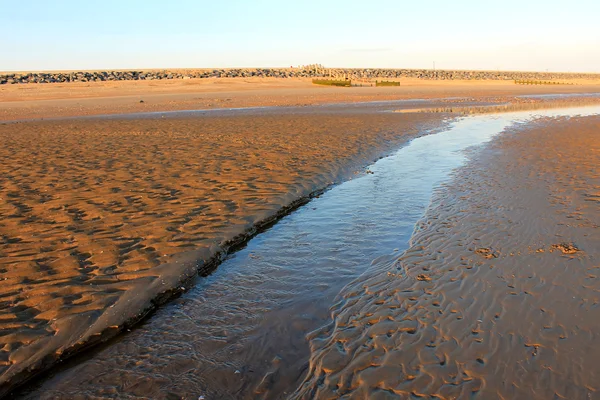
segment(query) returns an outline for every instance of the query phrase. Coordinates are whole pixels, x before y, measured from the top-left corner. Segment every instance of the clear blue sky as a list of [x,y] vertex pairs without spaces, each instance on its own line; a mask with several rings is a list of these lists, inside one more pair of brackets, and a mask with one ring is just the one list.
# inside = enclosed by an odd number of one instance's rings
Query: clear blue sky
[[0,70],[34,70],[67,69],[284,66],[318,63],[328,66],[406,68],[431,68],[434,61],[439,69],[479,69],[577,71],[600,72],[600,0],[545,1],[483,0],[410,0],[334,1],[252,0],[173,0],[165,1],[111,0],[97,1],[75,0],[0,0]]

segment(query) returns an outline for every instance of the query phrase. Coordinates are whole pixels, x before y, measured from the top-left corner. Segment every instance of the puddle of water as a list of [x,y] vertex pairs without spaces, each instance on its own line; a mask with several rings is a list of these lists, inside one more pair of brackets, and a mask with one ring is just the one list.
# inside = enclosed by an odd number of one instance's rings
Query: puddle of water
[[539,94],[521,95],[516,97],[524,98],[555,99],[566,98],[589,97],[596,97],[600,95],[600,92],[592,92],[590,93],[573,93],[551,94]]
[[[441,107],[436,107],[432,105],[421,108],[406,108],[394,110],[393,112],[400,113],[451,113],[459,115],[486,114],[533,110],[550,109],[554,109],[558,107],[579,107],[596,105],[600,99],[598,96],[579,96],[561,97],[553,94],[553,97],[538,97],[548,100],[543,102],[529,103],[530,102],[518,103],[502,103],[496,104],[492,103],[475,105],[467,103],[463,104],[448,105]],[[565,104],[565,101],[571,102]]]
[[142,326],[73,367],[58,372],[26,395],[31,398],[50,396],[135,396],[155,398],[174,396],[181,398],[255,398],[259,395],[268,398],[281,398],[294,390],[306,371],[309,350],[304,335],[328,322],[329,309],[344,286],[364,273],[372,261],[379,257],[394,258],[407,247],[414,225],[423,214],[435,189],[466,161],[466,149],[486,142],[512,124],[525,123],[532,118],[598,114],[600,106],[473,116],[458,120],[446,131],[415,139],[392,156],[380,160],[371,166],[368,173],[335,187],[249,242],[246,247],[228,258],[216,271],[179,299],[160,310]]

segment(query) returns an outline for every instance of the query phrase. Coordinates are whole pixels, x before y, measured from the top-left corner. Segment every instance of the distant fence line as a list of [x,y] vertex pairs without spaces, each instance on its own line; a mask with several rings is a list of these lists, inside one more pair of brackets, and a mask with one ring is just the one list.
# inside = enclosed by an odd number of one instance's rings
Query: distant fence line
[[600,79],[600,74],[538,72],[482,71],[435,70],[415,69],[378,69],[368,68],[360,69],[326,68],[317,64],[311,66],[280,68],[254,68],[161,70],[145,71],[141,70],[119,71],[48,72],[5,73],[0,75],[0,84],[49,83],[136,80],[148,80],[183,79],[259,77],[286,78],[329,78],[353,80],[415,78],[434,80],[501,80],[528,81],[548,81],[560,79]]
[[352,84],[350,80],[341,80],[321,79],[313,79],[312,82],[313,84],[331,86],[349,87],[353,85]]
[[399,86],[401,85],[400,82],[396,81],[375,81],[375,85],[378,87],[389,86]]
[[549,81],[531,80],[514,80],[515,85],[516,84],[525,85],[573,85],[573,83],[569,83],[553,81]]

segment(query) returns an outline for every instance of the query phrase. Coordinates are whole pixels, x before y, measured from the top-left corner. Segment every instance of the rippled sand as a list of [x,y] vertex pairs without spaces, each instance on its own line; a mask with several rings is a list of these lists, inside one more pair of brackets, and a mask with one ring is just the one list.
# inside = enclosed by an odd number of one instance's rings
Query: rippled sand
[[599,340],[600,322],[600,117],[543,119],[499,137],[483,152],[471,155],[471,163],[457,172],[454,180],[439,191],[425,216],[417,226],[408,251],[395,263],[373,267],[367,274],[345,289],[341,301],[334,310],[334,323],[311,335],[311,364],[308,376],[294,398],[407,398],[411,397],[505,399],[594,399],[600,396]]
[[[271,220],[282,208],[319,190],[407,140],[438,124],[445,115],[384,113],[375,107],[351,107],[274,110],[192,116],[78,119],[0,124],[0,280],[0,393],[68,355],[113,336],[190,283],[198,268],[206,274],[228,247],[227,240],[244,238],[259,221]],[[554,147],[520,155],[520,146],[537,145],[542,135],[528,142],[518,141],[504,146],[514,152],[503,158],[493,152],[487,156],[511,174],[502,177],[499,171],[477,172],[476,166],[463,171],[468,180],[457,180],[455,190],[438,196],[456,201],[445,208],[433,208],[424,221],[463,218],[461,210],[478,205],[494,210],[514,207],[508,191],[488,190],[489,182],[522,191],[539,180],[516,178],[532,164],[551,177],[562,171],[569,177],[575,162],[578,174],[594,184],[597,157],[568,155],[555,166],[544,162],[552,150],[594,152],[593,128],[571,132],[568,143],[558,130],[552,135]],[[312,341],[314,356],[310,375],[298,395],[328,395],[327,384],[344,375],[319,366],[324,358],[341,356],[331,350],[326,329]],[[402,267],[413,272],[412,259],[442,257],[438,250],[450,249],[449,259],[456,259],[461,245],[418,232],[415,240],[435,245],[428,255],[413,247],[404,259]],[[556,257],[562,250],[582,264],[590,251],[584,240],[569,238],[542,243],[546,252],[533,253],[534,257]],[[473,265],[509,257],[497,242],[497,232],[488,231],[494,246],[484,243],[459,262]],[[338,362],[352,361],[345,371],[349,394],[376,394],[366,378],[356,382],[355,356],[337,345],[343,355]],[[355,294],[349,296],[346,314],[360,326],[366,317],[352,317],[354,299],[370,310],[379,303],[363,295],[360,283]],[[435,285],[435,275],[419,272],[415,280],[401,279],[400,284],[429,295],[425,285]],[[407,333],[423,341],[420,331],[406,321]],[[598,184],[585,200],[597,206]],[[440,306],[415,297],[407,302],[423,303],[423,309]],[[482,214],[483,226],[505,226]],[[546,197],[541,196],[529,207],[547,217],[538,207]],[[389,308],[404,318],[405,305]],[[527,209],[514,220],[531,221]],[[389,285],[387,273],[375,285]],[[470,387],[471,383],[451,385],[452,389]],[[485,393],[485,380],[480,377],[480,393]],[[535,229],[545,234],[551,229],[543,225]],[[346,342],[363,345],[360,336]],[[414,321],[435,330],[423,319]],[[476,161],[487,167],[488,158]],[[409,382],[420,375],[406,375]],[[371,361],[372,351],[363,357]],[[475,228],[477,221],[466,221]],[[474,381],[469,374],[464,382]]]
[[415,135],[434,119],[430,116],[402,116],[389,113],[353,113],[339,112],[303,113],[256,112],[242,115],[210,115],[182,118],[104,119],[43,121],[0,125],[0,395],[12,385],[77,350],[118,333],[126,323],[136,321],[193,276],[214,253],[227,251],[221,244],[273,215],[290,203],[330,184],[357,166],[362,165]]

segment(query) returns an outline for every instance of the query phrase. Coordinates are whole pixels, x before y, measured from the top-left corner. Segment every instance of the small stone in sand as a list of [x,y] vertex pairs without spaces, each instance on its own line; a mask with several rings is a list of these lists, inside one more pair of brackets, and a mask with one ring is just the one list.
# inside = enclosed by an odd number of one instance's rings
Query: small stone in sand
[[561,243],[557,244],[551,245],[552,249],[557,249],[561,251],[565,254],[573,254],[579,251],[580,251],[578,247],[572,243]]
[[497,252],[492,251],[490,248],[480,248],[476,250],[475,249],[475,253],[479,254],[485,258],[488,259],[494,258],[498,258],[498,256]]

